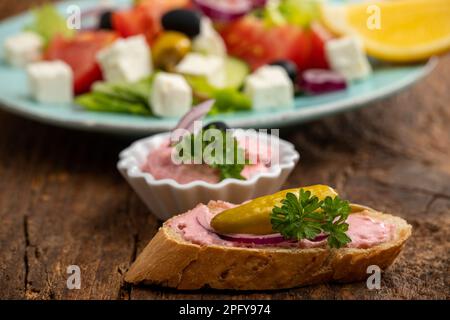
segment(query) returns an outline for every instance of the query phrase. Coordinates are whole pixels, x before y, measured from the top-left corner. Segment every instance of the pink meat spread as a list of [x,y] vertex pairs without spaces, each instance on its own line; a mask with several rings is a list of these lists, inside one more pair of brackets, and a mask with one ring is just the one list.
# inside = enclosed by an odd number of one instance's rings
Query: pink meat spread
[[[186,184],[195,181],[204,181],[210,183],[216,183],[220,182],[219,171],[205,164],[175,164],[172,160],[172,153],[173,149],[168,140],[150,153],[141,168],[143,171],[152,174],[154,178],[158,180],[165,179],[172,179],[181,184]],[[244,149],[246,153],[247,159],[255,159],[256,162],[245,166],[241,174],[245,179],[250,179],[256,172],[264,172],[269,171],[270,163],[267,159],[267,151],[262,152],[261,147],[251,143],[245,143]],[[270,157],[270,149],[269,154]]]
[[[186,241],[201,245],[218,245],[240,247],[256,247],[260,246],[308,248],[322,247],[326,246],[326,239],[318,241],[303,240],[299,241],[285,241],[274,244],[266,245],[261,245],[250,243],[241,243],[237,241],[226,240],[215,232],[210,226],[210,220],[221,211],[237,206],[230,203],[218,201],[221,209],[216,212],[212,212],[206,205],[201,204],[184,214],[175,217],[168,222],[169,226],[179,232]],[[352,248],[368,248],[390,240],[393,236],[395,230],[395,226],[374,219],[365,215],[364,212],[352,214],[348,217],[347,222],[349,225],[348,236],[353,240],[346,246]],[[252,237],[249,235],[239,235],[241,236]]]

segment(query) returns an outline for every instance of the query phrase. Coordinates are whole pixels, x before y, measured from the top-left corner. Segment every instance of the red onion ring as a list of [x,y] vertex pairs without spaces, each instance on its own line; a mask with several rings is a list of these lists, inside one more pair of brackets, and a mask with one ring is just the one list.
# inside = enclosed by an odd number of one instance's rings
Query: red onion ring
[[236,19],[243,16],[252,10],[252,9],[264,6],[268,0],[243,0],[227,1],[223,0],[219,1],[215,0],[194,0],[194,2],[199,9],[207,16],[214,20],[219,21],[228,22]]
[[323,240],[327,239],[328,235],[324,234],[319,234],[319,235],[314,238],[315,239],[313,239],[309,241],[315,242],[319,242]]
[[266,5],[268,0],[252,0],[253,4],[253,8],[265,7],[264,6]]
[[[226,235],[218,234],[219,237],[225,240],[235,242],[245,243],[264,244],[275,244],[285,242],[294,243],[298,241],[285,239],[282,235],[277,233],[278,234],[262,235],[256,235],[234,234],[228,234]],[[319,242],[327,238],[329,236],[322,234],[317,236],[313,239],[308,241],[315,242]]]
[[226,235],[218,234],[220,238],[229,241],[242,243],[265,244],[275,244],[283,242],[289,242],[283,236],[279,234],[265,235],[248,235],[230,234]]
[[239,234],[233,235],[234,234],[223,235],[218,233],[209,225],[207,223],[204,218],[203,220],[197,216],[196,220],[204,229],[210,233],[214,234],[220,238],[227,241],[243,243],[264,244],[275,244],[283,242],[292,242],[287,240],[279,234],[265,235],[237,235]]
[[[263,245],[276,244],[284,242],[293,243],[298,242],[295,240],[289,240],[284,238],[281,234],[277,233],[265,235],[239,234],[219,234],[211,227],[209,219],[205,215],[196,217],[197,223],[204,228],[208,232],[216,235],[222,239],[228,241],[242,243],[250,243],[254,244]],[[327,238],[328,236],[324,234],[320,234],[313,239],[308,241],[319,242]]]
[[175,131],[178,129],[184,129],[190,132],[192,132],[194,128],[194,122],[203,118],[211,109],[214,104],[215,100],[208,100],[194,107],[182,117],[176,126],[173,130],[172,137],[171,141],[179,141],[183,137],[181,133],[177,134]]
[[330,70],[322,69],[310,69],[303,72],[299,80],[299,84],[300,88],[310,94],[319,94],[336,91],[343,90],[347,88],[347,81],[343,76],[336,72]]
[[206,230],[209,232],[216,234],[217,234],[214,229],[210,226],[210,221],[206,221],[206,217],[204,215],[200,217],[198,215],[196,218],[197,222]]

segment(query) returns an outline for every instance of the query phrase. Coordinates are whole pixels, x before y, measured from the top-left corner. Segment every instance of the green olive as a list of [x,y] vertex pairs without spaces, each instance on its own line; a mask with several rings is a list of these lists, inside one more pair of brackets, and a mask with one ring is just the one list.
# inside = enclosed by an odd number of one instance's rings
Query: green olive
[[189,38],[185,35],[181,33],[172,31],[168,31],[161,34],[156,40],[153,45],[152,49],[153,59],[155,67],[166,71],[173,72],[175,67],[181,60],[191,49],[191,42]]

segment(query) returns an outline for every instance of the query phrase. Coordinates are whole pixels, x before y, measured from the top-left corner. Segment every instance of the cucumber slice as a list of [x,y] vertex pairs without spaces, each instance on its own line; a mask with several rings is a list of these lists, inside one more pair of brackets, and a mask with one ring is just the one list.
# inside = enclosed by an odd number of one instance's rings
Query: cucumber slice
[[223,81],[219,86],[215,86],[211,83],[204,77],[196,76],[185,75],[186,79],[191,86],[195,94],[205,98],[210,97],[214,95],[215,90],[220,89],[229,89],[237,91],[240,89],[243,84],[245,79],[249,73],[250,69],[248,65],[244,62],[238,59],[231,57],[225,57],[225,63],[224,67],[225,75]]
[[226,74],[224,88],[235,89],[239,89],[243,84],[245,79],[250,72],[249,66],[243,61],[236,58],[231,57],[227,57],[225,63],[225,70]]

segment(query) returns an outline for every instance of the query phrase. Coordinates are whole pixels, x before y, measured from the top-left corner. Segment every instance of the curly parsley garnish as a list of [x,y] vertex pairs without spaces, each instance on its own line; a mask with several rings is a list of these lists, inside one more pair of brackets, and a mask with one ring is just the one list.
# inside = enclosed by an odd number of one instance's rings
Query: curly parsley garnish
[[317,236],[322,233],[327,235],[328,245],[332,248],[339,248],[344,246],[352,240],[346,234],[349,225],[345,222],[351,210],[348,201],[343,200],[336,196],[335,198],[327,197],[323,200],[319,200],[318,196],[313,196],[310,191],[300,190],[298,197],[292,193],[288,193],[281,203],[281,207],[274,206],[271,215],[271,221],[273,230],[277,231],[287,239],[293,239],[297,240],[306,239],[312,240]]
[[[241,173],[248,161],[245,157],[245,150],[239,147],[237,139],[234,137],[231,138],[232,141],[227,142],[226,135],[225,131],[221,131],[223,136],[221,140],[222,140],[223,156],[223,160],[228,158],[232,159],[231,163],[220,163],[213,162],[209,164],[212,167],[219,170],[220,174],[220,181],[228,178],[232,178],[241,180],[245,180]],[[244,163],[240,163],[242,159],[244,160]],[[214,154],[212,159],[216,158]]]
[[[194,161],[187,161],[191,163],[198,164],[205,163],[211,167],[219,171],[221,181],[228,178],[243,180],[246,180],[241,174],[246,164],[250,162],[246,159],[245,150],[239,146],[237,139],[229,132],[223,130],[219,130],[213,126],[205,130],[201,130],[196,134],[191,134],[184,137],[178,144],[184,144],[183,152],[187,152],[188,154],[179,155],[186,159],[191,159]],[[208,136],[208,130],[215,128],[216,132],[220,131],[220,137]],[[216,150],[220,150],[221,154],[216,154]],[[196,150],[200,151],[197,155]],[[196,149],[196,145],[200,146]]]

